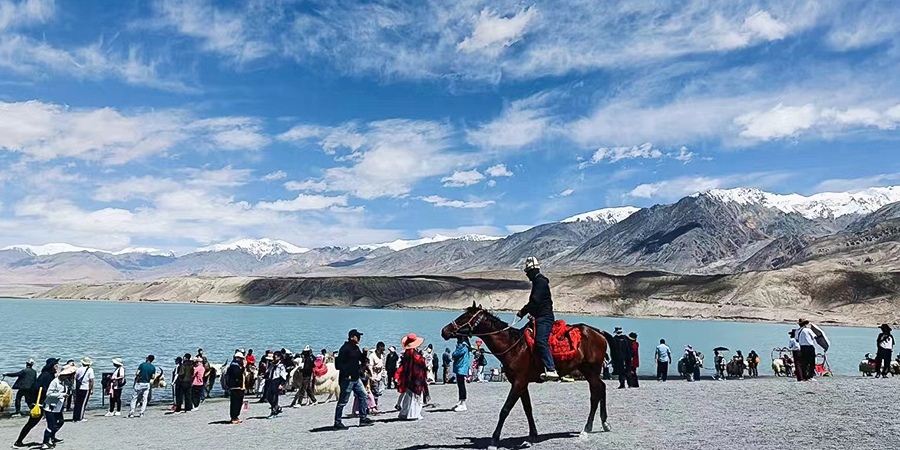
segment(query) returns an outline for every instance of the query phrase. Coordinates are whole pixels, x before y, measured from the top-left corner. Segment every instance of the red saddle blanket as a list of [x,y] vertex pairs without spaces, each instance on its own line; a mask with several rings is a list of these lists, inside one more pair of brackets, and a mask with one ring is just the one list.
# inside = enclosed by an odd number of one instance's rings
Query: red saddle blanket
[[[562,361],[574,358],[581,340],[582,336],[580,329],[566,324],[563,320],[556,320],[553,326],[549,340],[549,345],[554,359]],[[527,344],[533,351],[534,347],[534,336],[535,332],[533,321],[525,331],[525,337]]]

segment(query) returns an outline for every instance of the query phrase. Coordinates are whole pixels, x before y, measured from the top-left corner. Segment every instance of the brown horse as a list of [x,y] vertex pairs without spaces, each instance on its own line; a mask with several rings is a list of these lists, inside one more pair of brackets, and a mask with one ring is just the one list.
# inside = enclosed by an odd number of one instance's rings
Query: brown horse
[[[455,320],[442,329],[442,337],[446,340],[458,336],[471,337],[475,336],[483,340],[488,348],[501,363],[508,380],[512,385],[506,401],[501,410],[498,423],[492,436],[491,447],[498,446],[502,428],[507,417],[511,410],[520,399],[529,424],[529,441],[534,441],[538,436],[532,412],[532,407],[528,386],[529,382],[541,382],[540,377],[544,369],[539,357],[531,351],[524,339],[524,331],[512,327],[473,302],[473,305]],[[604,431],[610,430],[607,420],[606,387],[602,379],[602,369],[612,336],[608,333],[584,324],[574,324],[582,332],[582,339],[575,357],[565,361],[556,361],[556,369],[560,375],[567,375],[577,371],[583,375],[589,383],[591,396],[591,407],[587,422],[582,432],[582,438],[592,432],[595,415],[599,404],[601,421]],[[611,356],[615,362],[619,359],[614,349]]]

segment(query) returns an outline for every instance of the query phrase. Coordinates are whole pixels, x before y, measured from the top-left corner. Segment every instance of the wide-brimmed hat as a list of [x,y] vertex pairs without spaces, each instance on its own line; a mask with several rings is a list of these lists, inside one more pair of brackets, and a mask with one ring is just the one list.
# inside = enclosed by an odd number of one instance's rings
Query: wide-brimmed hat
[[616,335],[617,334],[622,334],[623,332],[623,331],[622,327],[615,327],[614,331]]
[[87,366],[91,366],[93,363],[92,359],[88,357],[84,357],[81,361],[82,365]]
[[112,359],[112,364],[116,366],[120,366],[123,365],[123,362],[121,358],[116,358]]
[[410,333],[401,339],[401,345],[403,348],[405,350],[418,348],[424,342],[424,338],[420,337],[413,333]]
[[882,324],[880,327],[881,330],[885,332],[889,332],[893,330],[892,329],[888,324]]
[[74,374],[77,372],[77,368],[73,365],[67,365],[61,369],[58,375],[61,376],[65,376]]
[[634,332],[632,332],[627,335],[631,338],[634,339],[636,339],[638,336],[638,334]]
[[61,361],[60,360],[59,358],[48,358],[46,361],[45,365],[48,366],[52,366],[57,364]]
[[243,352],[239,351],[238,351],[234,353],[234,358],[237,358],[244,359],[245,356],[244,356]]

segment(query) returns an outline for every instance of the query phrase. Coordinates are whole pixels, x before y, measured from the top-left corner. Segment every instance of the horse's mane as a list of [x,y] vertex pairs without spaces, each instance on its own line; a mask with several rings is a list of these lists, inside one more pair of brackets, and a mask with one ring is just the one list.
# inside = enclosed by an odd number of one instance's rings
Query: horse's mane
[[[499,325],[499,328],[504,328],[510,325],[510,324],[504,321],[496,315],[488,310],[483,308],[473,308],[471,307],[467,310],[471,313],[475,313],[482,310],[483,315],[492,321],[495,325]],[[513,327],[509,329],[513,334],[513,335],[517,336],[524,332],[521,329]]]

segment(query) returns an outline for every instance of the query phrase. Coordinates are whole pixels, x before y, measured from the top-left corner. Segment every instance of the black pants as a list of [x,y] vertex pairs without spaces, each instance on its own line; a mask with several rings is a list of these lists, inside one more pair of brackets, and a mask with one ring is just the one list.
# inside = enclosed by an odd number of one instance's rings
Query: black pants
[[109,412],[121,411],[121,401],[122,389],[113,389],[112,393],[109,397],[110,403]]
[[78,389],[75,392],[75,404],[73,412],[73,421],[79,421],[83,419],[86,408],[87,399],[90,391],[86,390]]
[[28,420],[23,427],[18,437],[17,442],[24,442],[25,437],[27,437],[28,433],[38,424],[39,424],[43,417],[43,412],[37,417],[33,417],[29,416]]
[[24,397],[27,406],[30,408],[32,403],[31,398],[31,393],[29,389],[20,389],[16,392],[15,403],[15,408],[16,414],[20,414],[21,410],[21,402]]
[[191,393],[190,386],[180,385],[176,385],[175,390],[176,412],[185,411],[191,411],[193,408],[193,403],[191,399]]
[[301,374],[301,378],[300,385],[292,403],[292,406],[298,404],[303,404],[304,400],[308,398],[309,405],[314,404],[317,402],[315,394],[315,383],[313,375],[305,375]]
[[657,379],[661,381],[667,381],[667,377],[669,362],[657,362]]
[[396,371],[397,370],[388,370],[387,373],[388,378],[387,379],[387,388],[389,389],[398,387],[395,379]]
[[276,380],[267,380],[265,391],[265,396],[266,400],[270,405],[272,415],[279,413],[279,387],[283,381],[280,378]]
[[637,368],[631,367],[628,370],[628,386],[634,388],[640,387],[639,386],[639,384],[638,379],[636,373]]
[[194,409],[199,406],[203,397],[204,389],[204,385],[191,385],[191,397]]
[[887,376],[889,372],[891,363],[892,350],[884,349],[879,347],[877,352],[876,361],[877,366],[876,373],[880,372],[882,376]]
[[800,349],[802,363],[801,368],[804,381],[814,378],[815,374],[815,361],[816,355],[814,346],[801,346],[801,351]]
[[625,367],[630,366],[630,361],[620,361],[615,363],[614,372],[618,375],[619,385],[620,388],[625,388],[628,377],[628,371]]
[[230,416],[231,420],[238,420],[240,416],[241,410],[243,406],[244,396],[245,392],[243,391],[245,390],[235,389],[230,391],[229,400],[230,398]]
[[462,375],[456,375],[456,384],[457,382],[459,400],[464,402],[467,398],[466,383],[466,377]]
[[44,444],[50,444],[57,439],[56,434],[62,427],[64,424],[63,412],[55,413],[51,412],[44,414],[47,422],[47,427],[45,430],[43,441]]

